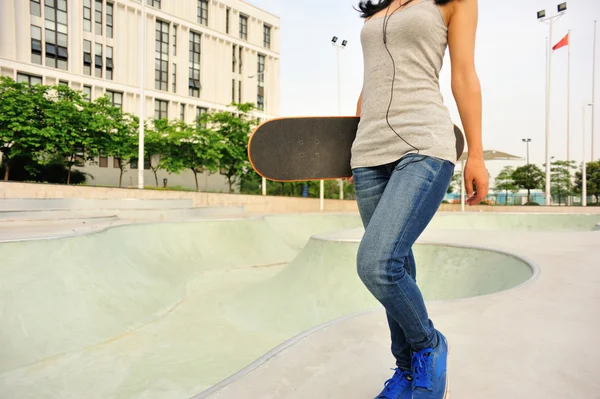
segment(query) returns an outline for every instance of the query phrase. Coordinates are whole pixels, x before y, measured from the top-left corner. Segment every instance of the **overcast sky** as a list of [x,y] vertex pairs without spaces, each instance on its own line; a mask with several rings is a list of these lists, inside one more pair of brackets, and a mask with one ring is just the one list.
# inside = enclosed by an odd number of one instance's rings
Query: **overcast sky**
[[[481,0],[476,57],[476,65],[483,91],[483,137],[485,149],[494,149],[525,157],[526,151],[522,138],[531,138],[530,159],[541,166],[545,159],[545,106],[546,54],[545,45],[549,32],[548,25],[537,22],[536,11],[546,9],[548,15],[555,15],[558,0],[505,0],[501,1]],[[312,115],[337,115],[337,95],[336,54],[330,39],[335,35],[350,42],[341,55],[342,103],[342,114],[354,115],[363,80],[363,61],[359,37],[363,22],[353,8],[359,0],[247,0],[251,3],[281,17],[281,116]],[[600,20],[600,0],[573,0],[568,2],[569,12],[554,24],[553,43],[557,43],[571,28],[572,91],[571,98],[571,159],[582,160],[582,103],[592,101],[593,20]],[[567,124],[567,70],[568,48],[564,47],[553,54],[552,78],[551,155],[566,160]],[[455,123],[461,124],[450,88],[450,64],[447,53],[441,79],[441,89]],[[496,162],[486,163],[493,177],[506,164],[521,166],[524,162]],[[600,158],[600,107],[596,106],[597,119],[596,130],[595,159]],[[591,109],[587,110],[587,158],[590,159]]]

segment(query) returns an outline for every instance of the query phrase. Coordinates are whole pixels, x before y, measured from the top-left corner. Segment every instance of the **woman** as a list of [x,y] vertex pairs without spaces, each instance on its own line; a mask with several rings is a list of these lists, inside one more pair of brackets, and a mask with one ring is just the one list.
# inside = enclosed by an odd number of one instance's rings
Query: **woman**
[[385,308],[391,336],[391,350],[396,360],[397,369],[377,398],[398,399],[443,399],[446,393],[446,362],[448,346],[446,339],[429,318],[422,295],[416,283],[416,269],[412,246],[428,224],[441,204],[453,176],[457,158],[454,125],[443,103],[438,79],[446,48],[450,53],[452,76],[452,91],[458,107],[469,149],[465,172],[465,182],[469,205],[476,205],[488,195],[488,175],[483,159],[481,131],[481,95],[479,82],[474,65],[474,51],[478,10],[477,0],[379,0],[359,2],[359,8],[365,21],[361,34],[364,58],[364,84],[357,108],[357,116],[361,117],[352,152],[353,179],[360,213],[365,229],[357,257],[358,274],[365,285]]

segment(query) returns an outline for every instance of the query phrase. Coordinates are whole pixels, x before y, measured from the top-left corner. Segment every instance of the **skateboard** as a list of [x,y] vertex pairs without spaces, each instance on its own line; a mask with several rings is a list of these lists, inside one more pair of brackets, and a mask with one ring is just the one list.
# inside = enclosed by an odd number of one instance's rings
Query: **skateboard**
[[[256,128],[249,139],[248,148],[248,155],[252,166],[258,174],[269,180],[283,182],[344,179],[353,176],[350,165],[351,157],[351,148],[355,138],[360,117],[290,117],[272,119],[264,122]],[[465,141],[461,130],[455,125],[457,160],[463,154]]]

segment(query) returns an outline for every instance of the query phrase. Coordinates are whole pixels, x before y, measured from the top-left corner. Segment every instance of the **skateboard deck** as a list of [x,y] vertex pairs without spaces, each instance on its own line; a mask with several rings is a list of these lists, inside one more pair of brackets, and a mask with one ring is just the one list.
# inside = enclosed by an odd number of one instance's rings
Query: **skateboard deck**
[[[355,138],[360,117],[291,117],[272,119],[264,122],[255,129],[249,140],[248,147],[248,156],[254,170],[261,176],[273,181],[286,182],[320,180],[330,180],[348,178],[352,176],[350,164],[351,158],[351,148]],[[462,155],[464,148],[464,139],[462,131],[455,125],[457,159]]]

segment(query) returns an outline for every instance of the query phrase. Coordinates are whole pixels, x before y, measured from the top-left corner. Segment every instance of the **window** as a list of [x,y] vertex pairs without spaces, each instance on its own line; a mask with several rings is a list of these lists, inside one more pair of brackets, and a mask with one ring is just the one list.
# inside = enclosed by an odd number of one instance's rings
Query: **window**
[[91,76],[92,55],[91,50],[91,42],[87,40],[83,40],[84,54],[83,60],[84,68],[84,74]]
[[106,79],[111,80],[113,80],[113,47],[109,46],[106,46]]
[[31,85],[42,84],[42,78],[38,76],[30,75],[22,73],[18,73],[17,76],[17,82],[25,82],[30,84]]
[[31,0],[30,3],[30,14],[36,16],[41,17],[41,9],[40,0]]
[[176,65],[174,62],[172,65],[172,89],[173,93],[176,93],[177,91],[177,87],[176,83],[177,79],[176,80],[177,74],[177,70]]
[[226,33],[229,34],[230,32],[230,13],[231,9],[229,8],[227,8],[226,11]]
[[154,118],[157,119],[161,119],[168,118],[168,101],[160,100],[156,99],[155,102],[155,109]]
[[270,48],[271,46],[271,27],[267,25],[264,25],[264,32],[263,36],[264,46],[266,48]]
[[198,0],[198,23],[203,25],[208,26],[208,4],[209,4],[208,0]]
[[103,15],[103,0],[95,0],[95,34],[98,35],[102,35]]
[[207,127],[206,123],[202,122],[200,122],[200,118],[205,114],[208,113],[208,109],[206,108],[200,107],[196,107],[196,122],[199,128],[205,128]]
[[45,48],[46,62],[46,66],[66,70],[68,65],[67,34],[68,30],[67,25],[67,4],[66,0],[46,0],[45,5],[45,38],[46,44]]
[[161,1],[159,0],[146,0],[147,5],[149,5],[156,8],[160,9],[161,7]]
[[[130,161],[130,169],[138,169],[138,159],[136,158],[132,158]],[[151,164],[150,159],[145,159],[144,162],[144,169],[148,170],[149,169]]]
[[119,169],[120,167],[120,159],[116,157],[114,157],[113,160],[113,168],[115,168]]
[[185,121],[185,113],[186,105],[182,103],[181,105],[180,103],[180,119],[181,121]]
[[232,79],[232,103],[236,102],[235,101],[235,90],[236,80],[234,79]]
[[157,20],[156,25],[155,54],[155,89],[160,90],[168,91],[168,71],[169,49],[169,23]]
[[173,25],[173,55],[176,56],[177,54],[177,37],[178,25]]
[[59,85],[66,86],[67,86],[68,88],[69,84],[67,81],[59,80]]
[[232,72],[236,73],[237,59],[237,46],[235,45],[233,45],[232,50]]
[[95,76],[98,77],[102,77],[103,58],[102,45],[97,43],[95,45]]
[[103,155],[100,155],[99,158],[99,167],[102,168],[107,168],[108,166],[108,157]]
[[264,110],[265,100],[264,80],[265,64],[265,56],[258,54],[258,84],[257,105],[258,110]]
[[107,3],[106,6],[106,37],[109,38],[113,38],[113,19],[114,7],[112,3]]
[[31,24],[31,63],[42,65],[42,34],[41,27],[36,26]]
[[84,100],[89,102],[90,100],[91,102],[92,94],[92,87],[90,86],[83,86],[83,88]]
[[84,24],[84,31],[89,32],[91,32],[91,0],[84,0],[83,12]]
[[238,83],[238,103],[242,104],[242,82],[241,79]]
[[189,95],[195,97],[199,97],[201,88],[200,77],[201,46],[201,34],[194,32],[190,32],[189,76]]
[[240,74],[244,71],[242,71],[243,65],[243,49],[241,46],[239,49],[239,72]]
[[106,90],[106,95],[109,99],[114,107],[122,108],[123,93]]
[[247,40],[248,36],[248,17],[244,15],[240,15],[239,22],[239,28],[240,38],[246,40]]

